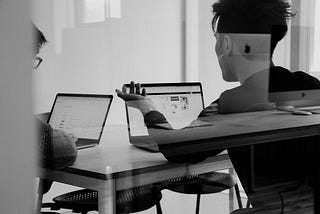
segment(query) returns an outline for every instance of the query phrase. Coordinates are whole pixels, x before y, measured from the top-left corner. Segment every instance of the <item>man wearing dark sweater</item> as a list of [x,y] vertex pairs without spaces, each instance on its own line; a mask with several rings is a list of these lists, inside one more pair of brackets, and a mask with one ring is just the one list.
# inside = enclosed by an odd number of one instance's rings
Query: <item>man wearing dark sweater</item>
[[[199,114],[198,119],[217,113],[224,114],[275,109],[275,104],[268,101],[269,73],[272,79],[271,89],[281,90],[320,89],[320,81],[304,72],[292,72],[282,67],[274,65],[272,58],[273,53],[278,43],[286,34],[288,29],[287,22],[294,15],[289,4],[286,0],[219,0],[212,6],[214,15],[212,25],[216,41],[215,51],[217,55],[223,78],[226,82],[239,82],[240,86],[223,92],[220,97]],[[258,170],[255,176],[263,178],[261,185],[265,186],[289,179],[296,179],[302,181],[305,173],[297,173],[297,169],[305,166],[309,153],[316,145],[318,138],[304,138],[293,141],[284,141],[259,145],[254,147],[255,165]],[[159,145],[160,152],[170,161],[196,163],[221,152],[222,150],[209,151],[193,154],[181,153],[169,157],[161,145],[161,138],[158,137],[154,128],[173,129],[164,116],[156,110],[151,100],[145,97],[146,92],[137,85],[133,84],[129,94],[124,89],[116,91],[119,97],[126,101],[128,105],[140,109],[144,117],[145,123],[149,129],[149,133]],[[227,150],[237,173],[247,193],[249,194],[249,182],[250,150],[247,146]],[[260,203],[252,199],[252,205],[256,206]]]
[[[42,120],[37,118],[36,123],[38,134],[38,146],[37,144],[38,152],[38,159],[39,165],[44,167],[56,169],[60,169],[73,164],[76,159],[77,155],[77,151],[75,143],[77,140],[77,138],[71,134],[66,133],[62,131],[53,129],[49,124]],[[35,40],[34,47],[34,69],[38,68],[42,61],[42,60],[38,55],[41,48],[47,41],[42,32],[33,24],[32,25],[33,35]]]

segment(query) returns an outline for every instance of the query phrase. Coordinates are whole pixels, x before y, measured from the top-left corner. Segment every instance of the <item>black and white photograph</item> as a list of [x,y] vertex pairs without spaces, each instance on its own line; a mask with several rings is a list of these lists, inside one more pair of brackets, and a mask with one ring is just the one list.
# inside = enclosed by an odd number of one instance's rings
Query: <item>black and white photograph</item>
[[320,214],[320,1],[316,0],[0,0],[0,214],[7,214],[214,214]]

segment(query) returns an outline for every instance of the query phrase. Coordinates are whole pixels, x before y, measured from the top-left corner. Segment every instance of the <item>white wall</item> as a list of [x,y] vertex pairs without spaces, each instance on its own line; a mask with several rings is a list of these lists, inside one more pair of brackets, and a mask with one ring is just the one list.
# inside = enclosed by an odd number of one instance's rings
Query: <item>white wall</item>
[[35,174],[34,148],[35,142],[31,103],[32,105],[31,90],[31,43],[30,20],[28,8],[29,4],[29,0],[2,0],[0,3],[0,68],[0,100],[1,104],[0,111],[0,213],[13,214],[17,214],[24,213],[29,214],[34,213],[34,200],[33,178]]
[[[77,15],[80,15],[75,3],[82,0],[33,0],[33,19],[36,24],[45,34],[49,42],[41,51],[40,55],[45,61],[34,75],[35,113],[49,111],[56,92],[104,93],[114,94],[114,89],[131,80],[142,82],[183,81],[185,70],[191,61],[191,66],[195,66],[196,75],[189,74],[188,80],[201,81],[203,85],[206,106],[217,98],[224,90],[237,86],[239,83],[227,83],[222,79],[221,72],[214,49],[215,41],[211,27],[212,11],[213,0],[197,0],[197,10],[190,14],[199,14],[196,18],[196,27],[192,26],[197,32],[190,38],[197,41],[191,41],[184,34],[184,30],[185,0],[121,0],[121,19],[112,18],[100,23],[85,25],[77,25]],[[108,123],[125,123],[124,103],[115,97],[108,119]],[[287,44],[283,43],[275,54],[276,63],[280,65],[289,65],[288,58],[285,54]],[[188,44],[195,48],[196,54],[186,54],[185,37]],[[197,59],[189,59],[185,60],[185,56],[197,57]]]
[[[121,0],[122,18],[118,19],[108,19],[102,23],[77,26],[71,20],[72,10],[67,11],[71,4],[77,1],[67,1],[63,2],[55,0],[34,0],[33,19],[36,24],[45,34],[49,42],[40,52],[40,56],[45,60],[34,77],[35,112],[49,111],[56,92],[102,93],[113,94],[115,89],[132,80],[143,82],[180,81],[182,74],[182,41],[181,0],[175,0]],[[115,97],[107,122],[116,123],[125,123],[124,103]]]
[[[122,0],[122,19],[108,19],[103,23],[79,26],[70,18],[72,11],[67,9],[71,1],[62,1],[34,0],[34,7],[33,20],[45,34],[49,42],[42,50],[40,54],[45,60],[38,72],[34,76],[35,97],[36,99],[35,112],[43,112],[49,110],[55,94],[60,91],[69,92],[100,93],[107,93],[114,94],[114,89],[131,80],[152,82],[171,81],[182,81],[185,67],[184,26],[184,2],[180,0],[165,0],[161,1],[153,0]],[[222,79],[219,65],[214,50],[215,39],[211,29],[211,23],[212,15],[211,10],[212,0],[203,0],[198,2],[198,42],[198,59],[194,61],[198,63],[198,76],[187,80],[202,81],[206,104],[212,103],[225,89],[239,85],[235,83],[227,83]],[[123,102],[115,97],[108,121],[112,123],[125,123]],[[62,44],[57,44],[61,40]]]

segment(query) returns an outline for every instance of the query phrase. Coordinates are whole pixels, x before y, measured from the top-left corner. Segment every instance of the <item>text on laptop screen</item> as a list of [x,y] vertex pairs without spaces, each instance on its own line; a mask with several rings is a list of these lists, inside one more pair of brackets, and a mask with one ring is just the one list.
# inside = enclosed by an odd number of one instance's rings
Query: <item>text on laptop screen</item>
[[[145,88],[147,93],[146,96],[152,100],[157,110],[162,113],[173,127],[177,129],[182,128],[190,124],[199,114],[203,109],[203,100],[202,93],[200,85],[190,85],[168,86],[146,86],[142,85],[143,88]],[[131,136],[148,135],[147,129],[144,124],[144,120],[142,115],[140,111],[131,107],[128,107],[128,113]]]
[[102,129],[106,113],[107,113],[110,99],[95,97],[78,97],[58,96],[55,103],[54,107],[52,111],[49,123],[53,128],[74,134],[77,138],[93,139],[98,140]]

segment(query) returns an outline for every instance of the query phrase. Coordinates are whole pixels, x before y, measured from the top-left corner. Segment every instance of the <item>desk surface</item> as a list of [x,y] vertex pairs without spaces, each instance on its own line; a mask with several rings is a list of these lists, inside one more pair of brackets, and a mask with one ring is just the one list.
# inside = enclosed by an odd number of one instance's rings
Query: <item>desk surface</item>
[[207,126],[194,129],[176,130],[158,130],[154,133],[160,135],[163,141],[162,144],[168,152],[173,152],[170,154],[185,153],[192,151],[195,153],[205,151],[221,148],[226,148],[261,143],[283,139],[289,139],[308,136],[318,135],[320,128],[320,114],[316,114],[307,116],[297,115],[293,115],[289,112],[271,111],[259,111],[261,112],[256,112],[236,114],[230,114],[226,115],[218,114],[204,119],[213,123],[213,126]]
[[[170,163],[167,161],[161,153],[155,153],[146,151],[135,147],[129,143],[127,127],[121,126],[107,126],[105,132],[99,145],[95,147],[78,150],[78,156],[75,164],[63,170],[64,171],[75,174],[102,179],[107,179],[107,174],[112,174],[112,177],[117,179],[123,177],[138,175],[160,171],[166,171],[167,174],[174,170],[174,174],[180,174],[182,177],[186,172],[186,164]],[[188,166],[189,173],[195,173],[225,169],[232,167],[231,163],[226,153],[223,153],[217,157],[213,157],[206,161],[198,165]],[[216,163],[214,167],[212,167],[212,163]]]
[[293,129],[301,127],[320,126],[320,114],[308,115],[309,116],[297,115],[293,115],[289,112],[271,111],[261,111],[257,112],[234,114],[219,114],[209,117],[204,117],[203,120],[213,123],[213,125],[196,128],[177,130],[164,130],[158,129],[157,131],[163,138],[163,142],[178,143],[189,141],[199,141],[209,139],[215,140],[216,139],[226,137],[231,137],[249,134],[259,133],[282,130],[285,129]]
[[[292,115],[287,112],[269,111],[259,112],[224,115],[216,115],[205,119],[214,123],[213,126],[180,130],[159,130],[158,134],[162,136],[164,140],[171,143],[167,144],[172,151],[184,149],[196,152],[219,148],[227,148],[235,146],[252,144],[256,143],[307,136],[318,135],[320,128],[320,114],[308,116]],[[141,150],[129,145],[127,131],[125,127],[120,128],[107,126],[99,146],[91,148],[80,150],[75,164],[61,171],[62,176],[78,175],[101,180],[106,180],[111,173],[114,178],[125,177],[129,175],[133,176],[141,174],[145,177],[152,174],[147,173],[165,170],[171,170],[168,174],[172,173],[184,175],[186,171],[185,165],[168,163],[160,153],[152,153]],[[188,172],[195,173],[202,171],[216,170],[227,168],[226,165],[231,165],[229,160],[224,155],[210,158],[198,165],[189,165],[187,168]],[[158,173],[158,179],[163,179],[161,177],[163,173]],[[47,174],[51,170],[44,169]],[[181,142],[185,145],[181,148]],[[52,177],[57,176],[53,174]]]

